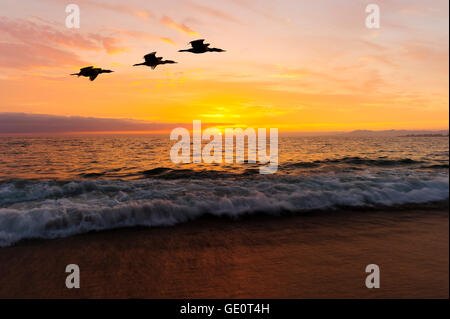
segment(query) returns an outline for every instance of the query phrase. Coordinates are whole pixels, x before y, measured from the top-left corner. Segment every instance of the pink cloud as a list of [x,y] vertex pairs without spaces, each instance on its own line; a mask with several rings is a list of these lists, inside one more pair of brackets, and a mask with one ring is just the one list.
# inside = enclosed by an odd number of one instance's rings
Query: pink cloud
[[127,30],[118,30],[120,33],[128,37],[131,37],[142,40],[155,41],[162,41],[170,44],[175,45],[175,43],[171,38],[158,36],[156,35],[144,32]]
[[0,50],[2,53],[0,56],[0,66],[6,68],[29,68],[43,66],[50,67],[55,66],[80,65],[84,64],[76,54],[65,50],[67,49],[74,50],[74,49],[92,51],[105,51],[110,54],[116,53],[125,50],[119,44],[119,40],[114,38],[93,33],[86,35],[71,31],[62,32],[50,24],[38,23],[26,20],[12,20],[4,17],[0,17]]
[[[145,9],[132,7],[128,2],[126,5],[114,4],[104,2],[88,0],[77,0],[75,3],[80,6],[84,6],[84,5],[88,6],[95,7],[114,12],[122,14],[126,14],[134,16],[139,18],[143,20],[147,20],[151,18],[154,18],[154,14],[150,11]],[[52,2],[61,3],[61,0],[46,0]],[[64,5],[66,5],[71,2],[69,2]]]
[[186,25],[185,24],[181,24],[176,22],[170,18],[166,16],[165,16],[161,18],[161,23],[176,30],[189,35],[193,35],[198,36],[199,34]]
[[0,32],[7,34],[13,38],[24,43],[45,43],[46,45],[59,47],[61,46],[72,49],[93,50],[97,50],[98,51],[103,49],[109,53],[120,49],[118,44],[119,40],[110,37],[106,37],[98,34],[93,34],[85,35],[75,32],[66,30],[63,32],[50,25],[42,24],[38,24],[34,22],[25,20],[11,20],[4,17],[0,17]]
[[45,45],[37,44],[29,45],[31,44],[4,43],[0,42],[0,52],[3,52],[0,56],[0,67],[4,68],[21,69],[30,69],[28,68],[47,66],[45,67],[68,66],[82,65],[86,62],[81,61],[78,56],[72,53]]
[[192,2],[189,3],[190,6],[198,11],[211,16],[217,18],[231,22],[238,23],[242,23],[242,21],[223,11],[215,9],[202,5]]
[[126,5],[121,5],[108,3],[104,2],[100,2],[89,0],[81,0],[81,4],[85,3],[85,4],[105,9],[111,11],[119,13],[123,13],[131,15],[139,18],[144,20],[148,20],[150,18],[154,18],[154,14],[151,12],[147,10],[139,8],[134,8],[128,4]]
[[11,20],[4,17],[0,17],[0,32],[7,34],[13,38],[22,42],[27,43],[37,42],[60,46],[89,50],[99,50],[101,49],[96,41],[85,37],[80,34],[72,32],[61,32],[49,25],[39,24],[30,21],[22,20]]
[[243,0],[232,0],[235,4],[244,8],[267,19],[282,23],[284,24],[289,23],[289,19],[283,18],[273,13],[273,10],[269,9],[263,9],[260,5],[256,4],[255,5],[255,1]]

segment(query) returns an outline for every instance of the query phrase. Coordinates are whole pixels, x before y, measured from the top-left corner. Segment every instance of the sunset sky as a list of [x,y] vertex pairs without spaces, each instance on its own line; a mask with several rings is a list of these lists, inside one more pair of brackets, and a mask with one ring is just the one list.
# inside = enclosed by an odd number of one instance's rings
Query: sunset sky
[[[373,0],[319,0],[315,1],[291,0],[171,0],[159,1],[137,0],[44,0],[34,1],[0,0],[0,113],[25,113],[103,118],[145,120],[163,126],[169,123],[191,123],[195,120],[229,126],[276,127],[283,131],[319,132],[364,129],[448,129],[449,104],[449,41],[449,0]],[[228,52],[197,55],[176,52],[188,47],[187,42],[204,37],[214,47],[224,48]],[[155,51],[166,59],[176,60],[178,64],[159,66],[155,69],[131,66],[143,61],[143,55]],[[89,64],[112,70],[116,73],[100,75],[96,81],[68,76]],[[381,7],[381,29],[367,29],[365,6],[374,2]],[[71,3],[79,4],[81,11],[81,29],[67,29],[65,7]]]

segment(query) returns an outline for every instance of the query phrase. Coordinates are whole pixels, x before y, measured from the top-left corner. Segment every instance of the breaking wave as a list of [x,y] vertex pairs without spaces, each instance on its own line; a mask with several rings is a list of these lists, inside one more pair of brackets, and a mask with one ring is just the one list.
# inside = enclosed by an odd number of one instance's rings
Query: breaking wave
[[[346,207],[385,207],[409,204],[420,204],[449,200],[449,181],[448,172],[431,173],[408,171],[397,171],[388,173],[378,172],[362,174],[346,174],[299,176],[274,176],[240,179],[183,178],[173,179],[149,178],[129,181],[123,180],[15,181],[0,182],[0,246],[8,246],[23,239],[64,237],[85,232],[135,226],[170,226],[195,219],[205,215],[237,217],[246,214],[262,213],[276,215],[286,212],[297,213],[316,210],[335,209]],[[164,168],[145,172],[150,176],[168,173]]]

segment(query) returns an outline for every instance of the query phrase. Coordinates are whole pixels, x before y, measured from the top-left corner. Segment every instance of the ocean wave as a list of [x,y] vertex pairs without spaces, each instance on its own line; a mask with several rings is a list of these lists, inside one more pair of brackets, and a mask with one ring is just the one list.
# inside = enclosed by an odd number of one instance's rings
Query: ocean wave
[[337,164],[360,165],[379,167],[400,166],[414,165],[424,163],[421,161],[415,160],[408,158],[392,159],[386,158],[382,158],[374,159],[361,157],[355,156],[357,157],[345,157],[336,159],[332,159],[318,160],[310,162],[300,162],[287,164],[287,166],[296,167],[307,167],[305,168],[317,167],[328,164]]
[[449,164],[436,164],[432,165],[424,165],[419,168],[428,169],[447,169],[449,168]]
[[[381,172],[362,174],[348,174],[297,176],[272,176],[242,179],[158,179],[150,178],[130,181],[116,180],[31,181],[10,181],[0,183],[0,246],[7,246],[28,238],[56,238],[92,231],[134,226],[169,226],[195,219],[204,215],[226,216],[235,217],[246,214],[263,213],[277,215],[286,212],[298,213],[315,210],[336,209],[343,207],[374,207],[424,203],[449,200],[449,179],[447,172],[432,173],[407,171],[388,172]],[[150,174],[164,173],[163,169]]]
[[[212,179],[248,177],[250,175],[259,175],[259,168],[265,164],[255,163],[252,164],[246,163],[237,169],[220,167],[216,169],[184,168],[174,168],[161,166],[146,170],[130,171],[125,167],[108,171],[89,171],[78,174],[78,177],[89,179],[95,179],[106,178],[110,179],[119,178],[150,178],[169,179],[198,178]],[[298,162],[288,162],[279,165],[278,172],[282,174],[294,174],[299,171],[315,170],[318,171],[326,171],[361,170],[373,168],[382,169],[392,169],[405,167],[409,167],[418,170],[443,170],[448,169],[448,164],[439,164],[410,159],[411,158],[391,159],[382,157],[375,159],[360,157],[343,157],[343,158]],[[248,169],[249,164],[252,167]]]

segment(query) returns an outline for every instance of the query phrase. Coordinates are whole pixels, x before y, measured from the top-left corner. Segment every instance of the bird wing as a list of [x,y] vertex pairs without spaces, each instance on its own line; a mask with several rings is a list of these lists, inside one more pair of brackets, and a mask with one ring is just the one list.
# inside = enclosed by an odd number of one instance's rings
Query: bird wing
[[156,57],[156,52],[152,52],[152,53],[145,55],[144,58],[146,62],[153,63],[157,62],[159,60]]
[[89,76],[90,80],[90,81],[94,81],[96,79],[98,75],[98,73],[94,73],[96,74],[93,74]]
[[206,40],[202,39],[198,39],[200,40],[191,41],[190,44],[191,44],[193,48],[199,47],[203,47],[204,45],[204,43],[202,43]]
[[208,50],[211,52],[227,52],[225,50],[218,48],[212,48]]
[[162,62],[161,60],[161,64],[174,64],[178,62],[171,60],[163,60]]
[[81,72],[86,71],[93,69],[93,66],[88,66],[90,67],[85,67],[80,69]]

